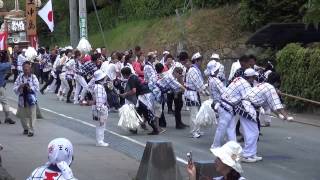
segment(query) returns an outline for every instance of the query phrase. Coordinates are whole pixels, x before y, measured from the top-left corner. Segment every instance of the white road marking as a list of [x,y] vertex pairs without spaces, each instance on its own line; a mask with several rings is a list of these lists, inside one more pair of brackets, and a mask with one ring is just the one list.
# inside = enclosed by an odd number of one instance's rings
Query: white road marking
[[[82,124],[90,127],[94,128],[97,126],[95,125],[82,120],[65,115],[46,108],[39,108],[41,109],[48,112],[71,120]],[[110,130],[106,129],[106,131],[112,134],[127,140],[131,142],[139,145],[143,147],[144,147],[147,145],[143,143],[132,138],[122,135]],[[188,162],[182,158],[181,158],[177,156],[176,159],[178,161],[183,164],[188,164]],[[12,113],[16,115],[17,111],[17,109],[10,107],[10,109],[9,109]],[[0,111],[2,111],[2,106],[0,106]]]

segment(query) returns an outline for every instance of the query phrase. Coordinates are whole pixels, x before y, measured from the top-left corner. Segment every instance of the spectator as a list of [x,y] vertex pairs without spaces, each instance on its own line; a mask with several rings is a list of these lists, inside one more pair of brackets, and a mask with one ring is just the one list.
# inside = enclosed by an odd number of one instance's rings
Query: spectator
[[14,92],[18,95],[19,100],[18,101],[18,113],[21,120],[21,123],[24,130],[22,134],[30,136],[31,138],[34,134],[34,126],[37,116],[36,112],[37,104],[37,99],[36,94],[39,90],[39,82],[37,78],[34,74],[31,73],[31,66],[30,62],[25,62],[23,65],[23,73],[20,74],[14,84],[14,89],[13,87]]
[[[8,61],[7,57],[6,52],[2,51],[1,53],[0,51],[0,102],[3,108],[3,110],[5,114],[5,121],[3,122],[11,124],[15,124],[15,120],[14,122],[9,116],[9,108],[5,94],[5,87],[6,83],[5,76],[8,71],[10,71],[11,64]],[[1,120],[0,122],[1,124]]]
[[[212,180],[245,180],[245,178],[241,177],[241,173],[243,172],[240,162],[240,155],[242,151],[242,150],[241,146],[237,143],[233,141],[230,141],[223,146],[219,148],[213,149],[211,151],[214,155],[216,157],[215,164],[215,171],[222,175],[221,177],[217,177]],[[187,171],[189,175],[189,179],[192,180],[196,180],[196,170],[194,164],[190,162],[187,167]]]

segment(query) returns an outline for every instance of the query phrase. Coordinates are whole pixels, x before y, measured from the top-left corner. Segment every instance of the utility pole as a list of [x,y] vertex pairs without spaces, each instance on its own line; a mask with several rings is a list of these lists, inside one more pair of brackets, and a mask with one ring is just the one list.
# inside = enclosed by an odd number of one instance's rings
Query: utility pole
[[79,41],[79,35],[78,18],[78,11],[77,0],[69,0],[69,4],[70,18],[70,42],[72,47],[75,48],[76,48]]
[[79,18],[80,34],[80,38],[84,38],[88,39],[87,21],[87,15],[86,0],[79,0]]

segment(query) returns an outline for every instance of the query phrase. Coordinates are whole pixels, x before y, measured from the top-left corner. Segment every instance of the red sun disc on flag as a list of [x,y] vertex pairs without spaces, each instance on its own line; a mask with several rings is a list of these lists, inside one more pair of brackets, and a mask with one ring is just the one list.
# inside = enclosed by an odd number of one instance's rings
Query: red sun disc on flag
[[53,12],[51,11],[49,11],[48,15],[48,19],[51,23],[53,20]]

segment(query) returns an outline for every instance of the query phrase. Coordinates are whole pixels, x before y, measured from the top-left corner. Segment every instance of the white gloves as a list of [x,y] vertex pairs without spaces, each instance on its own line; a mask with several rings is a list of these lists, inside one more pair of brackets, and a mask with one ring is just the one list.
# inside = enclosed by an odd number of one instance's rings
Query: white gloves
[[285,120],[285,117],[281,114],[278,115],[280,119]]
[[220,105],[220,103],[216,103],[214,107],[214,110],[217,111]]
[[70,179],[74,178],[73,175],[72,171],[68,164],[64,161],[60,161],[62,162],[57,163],[58,168],[61,170],[62,176],[66,179]]
[[260,114],[265,114],[265,112],[264,108],[260,107]]
[[293,121],[295,119],[293,117],[289,116],[289,118],[288,116],[286,120],[289,121]]
[[292,121],[294,120],[294,118],[290,116],[286,117],[285,117],[281,114],[279,114],[279,118],[283,120]]

